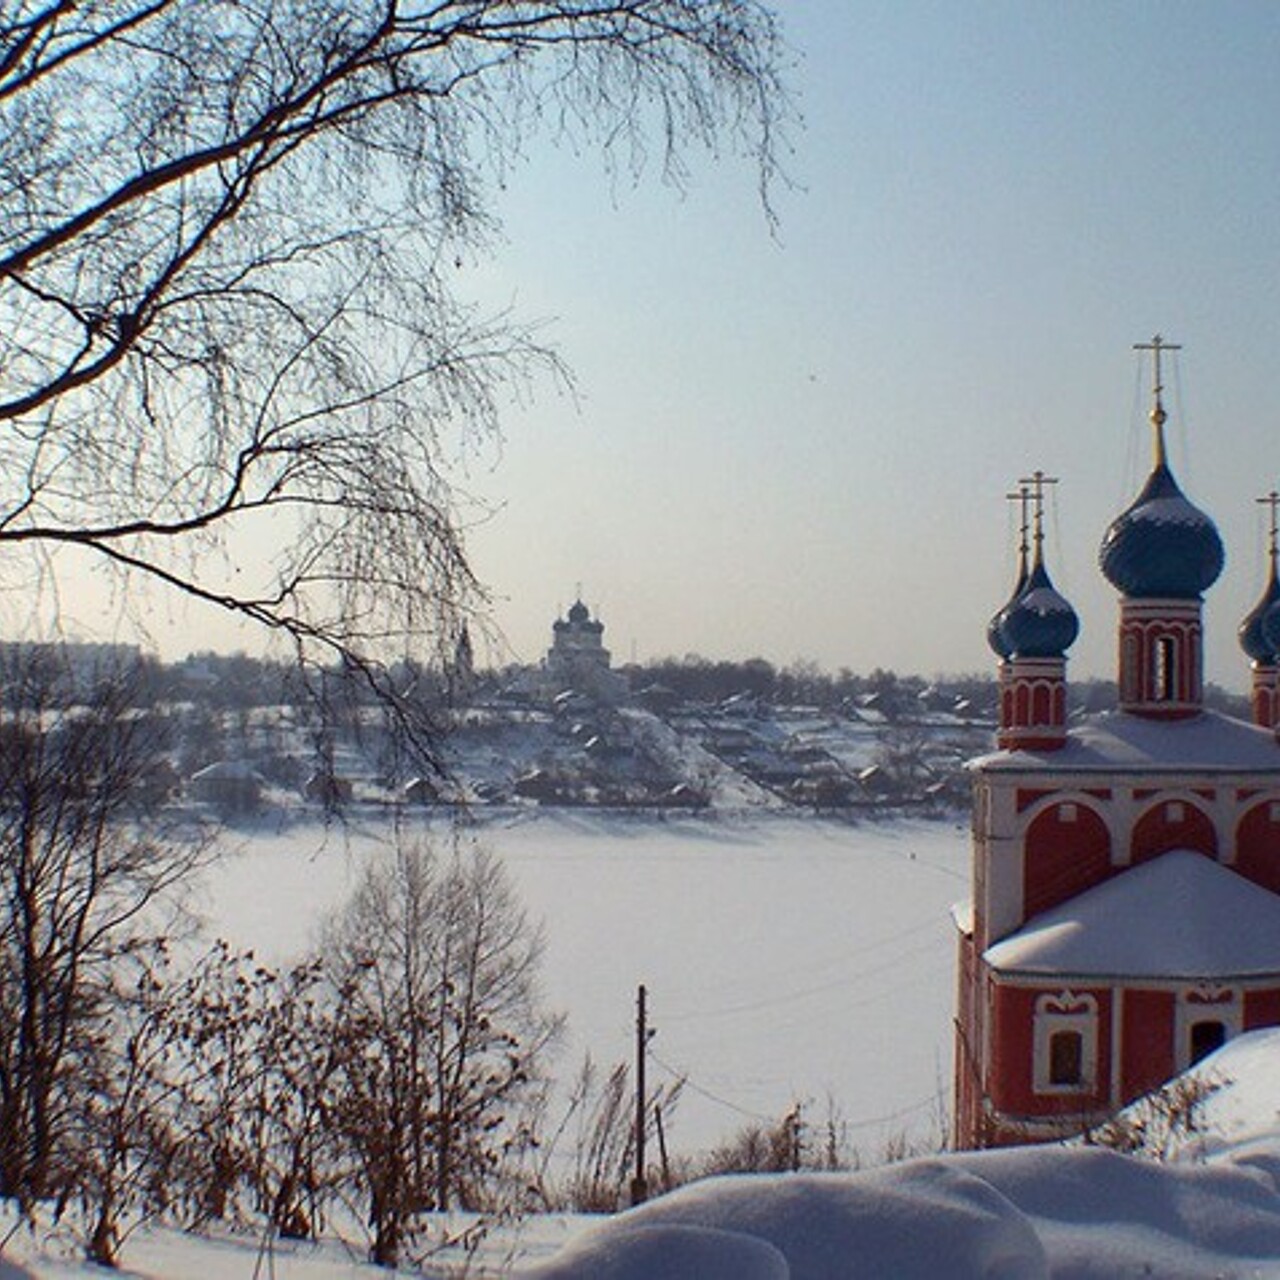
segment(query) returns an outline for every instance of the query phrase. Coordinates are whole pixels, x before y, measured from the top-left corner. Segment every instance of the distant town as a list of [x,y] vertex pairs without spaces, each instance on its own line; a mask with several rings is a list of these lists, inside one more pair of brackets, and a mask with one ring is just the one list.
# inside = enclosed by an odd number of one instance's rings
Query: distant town
[[[573,806],[656,812],[775,809],[852,816],[872,811],[946,814],[969,805],[966,760],[993,749],[996,718],[996,682],[986,674],[931,679],[885,670],[827,673],[807,661],[780,668],[762,659],[727,661],[691,656],[615,666],[603,641],[604,625],[580,600],[552,624],[550,645],[541,663],[486,670],[474,665],[469,636],[462,632],[451,663],[427,670],[405,667],[400,682],[422,699],[436,731],[431,766],[401,749],[360,698],[330,699],[320,737],[313,713],[314,681],[304,682],[290,663],[206,652],[165,664],[130,646],[67,644],[56,650],[82,690],[123,668],[131,671],[134,702],[145,705],[164,735],[167,770],[146,780],[149,801],[190,803],[226,818],[306,806]],[[1114,685],[1093,680],[1071,686],[1071,714],[1078,717],[1114,704]],[[1243,699],[1210,689],[1210,703],[1247,716]],[[8,645],[8,661],[33,646]]]

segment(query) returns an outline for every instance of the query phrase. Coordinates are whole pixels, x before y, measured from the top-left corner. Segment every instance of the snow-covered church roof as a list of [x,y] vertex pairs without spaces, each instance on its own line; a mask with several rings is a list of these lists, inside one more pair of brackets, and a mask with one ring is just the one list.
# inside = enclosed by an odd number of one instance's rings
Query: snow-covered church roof
[[970,768],[1003,771],[1044,770],[1087,773],[1096,771],[1175,772],[1199,771],[1240,773],[1265,772],[1280,774],[1280,745],[1272,731],[1208,710],[1180,720],[1154,719],[1115,710],[1091,717],[1073,726],[1063,747],[1053,751],[1004,750],[972,760]]
[[1218,980],[1280,973],[1280,898],[1203,855],[1178,849],[1135,867],[1028,921],[1021,929],[989,947],[983,956],[991,968],[1006,975],[1053,975],[1062,979],[1102,977]]

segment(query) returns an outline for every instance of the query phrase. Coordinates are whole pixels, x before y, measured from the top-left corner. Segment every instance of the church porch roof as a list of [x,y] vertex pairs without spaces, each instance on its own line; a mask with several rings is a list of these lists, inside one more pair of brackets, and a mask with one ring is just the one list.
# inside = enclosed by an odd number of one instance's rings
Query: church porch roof
[[989,947],[983,958],[994,971],[1006,976],[1051,977],[1065,981],[1117,978],[1171,980],[1193,982],[1280,976],[1280,895],[1273,894],[1202,854],[1178,849],[1135,867],[1028,921],[1022,928]]
[[1208,710],[1182,720],[1156,720],[1122,711],[1111,711],[1083,719],[1072,727],[1062,748],[1053,751],[1003,750],[970,760],[969,768],[979,771],[1078,773],[1109,772],[1218,772],[1236,774],[1274,773],[1280,778],[1280,745],[1272,731]]

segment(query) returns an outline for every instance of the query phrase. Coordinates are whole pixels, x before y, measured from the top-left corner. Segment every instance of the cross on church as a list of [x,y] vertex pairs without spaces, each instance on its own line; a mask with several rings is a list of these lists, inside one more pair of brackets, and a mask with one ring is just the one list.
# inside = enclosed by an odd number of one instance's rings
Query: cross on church
[[1280,494],[1274,488],[1267,495],[1254,499],[1257,503],[1270,507],[1270,519],[1268,548],[1271,562],[1274,568],[1277,556],[1277,536],[1278,530],[1277,511],[1280,506]]
[[1019,506],[1020,521],[1019,525],[1020,541],[1019,549],[1024,558],[1028,551],[1030,487],[1027,481],[1020,481],[1016,492],[1006,492],[1005,497],[1009,503],[1017,502]]
[[1154,462],[1157,468],[1166,466],[1166,450],[1163,429],[1167,416],[1162,403],[1162,393],[1163,389],[1161,363],[1161,352],[1181,350],[1181,344],[1168,343],[1158,334],[1153,337],[1152,342],[1133,344],[1133,350],[1152,352],[1154,368],[1153,407],[1149,417],[1154,430],[1153,442],[1154,452]]
[[1133,344],[1133,349],[1140,351],[1149,351],[1153,352],[1154,378],[1154,393],[1158,406],[1163,388],[1161,364],[1161,354],[1165,351],[1177,351],[1182,349],[1180,344],[1166,342],[1158,333],[1150,342]]
[[1034,539],[1038,559],[1043,540],[1043,514],[1045,487],[1058,484],[1058,478],[1048,476],[1042,471],[1038,469],[1029,477],[1020,478],[1018,482],[1030,496],[1034,504]]

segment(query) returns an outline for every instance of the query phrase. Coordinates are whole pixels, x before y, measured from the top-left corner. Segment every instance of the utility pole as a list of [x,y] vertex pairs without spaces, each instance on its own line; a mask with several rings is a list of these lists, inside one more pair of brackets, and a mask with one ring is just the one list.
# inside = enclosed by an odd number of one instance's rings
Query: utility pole
[[647,1200],[647,1185],[645,1169],[646,1091],[646,1064],[647,1044],[651,1034],[647,1026],[646,989],[645,984],[639,984],[637,998],[636,1045],[635,1150],[635,1171],[631,1186],[631,1201],[634,1206]]
[[662,1185],[664,1193],[671,1190],[671,1174],[661,1106],[656,1104],[654,1110],[662,1173]]

